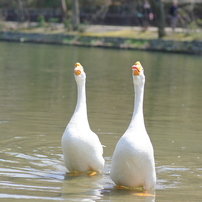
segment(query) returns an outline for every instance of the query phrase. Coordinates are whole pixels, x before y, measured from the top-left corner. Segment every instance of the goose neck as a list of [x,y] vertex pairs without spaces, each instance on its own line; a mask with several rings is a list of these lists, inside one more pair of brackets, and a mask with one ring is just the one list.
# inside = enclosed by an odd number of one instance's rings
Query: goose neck
[[77,86],[77,103],[75,111],[78,112],[82,112],[83,114],[87,114],[86,98],[86,95],[85,82],[83,83],[78,83]]
[[137,123],[141,123],[144,124],[143,108],[143,104],[144,90],[144,84],[140,85],[134,85],[135,96],[134,103],[134,109],[132,119],[131,123],[132,121],[133,123],[137,121],[139,122]]

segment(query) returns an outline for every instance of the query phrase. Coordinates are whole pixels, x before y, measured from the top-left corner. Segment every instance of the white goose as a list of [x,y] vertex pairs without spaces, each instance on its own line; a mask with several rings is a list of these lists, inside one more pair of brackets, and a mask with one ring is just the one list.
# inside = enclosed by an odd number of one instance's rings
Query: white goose
[[115,184],[121,187],[122,186],[130,188],[137,188],[141,187],[145,190],[151,189],[155,187],[156,179],[155,167],[153,147],[150,140],[145,128],[143,112],[143,99],[145,79],[143,67],[141,65],[139,61],[132,66],[132,71],[134,87],[135,95],[133,116],[128,128],[118,142],[112,157],[112,163],[110,175]]
[[69,172],[73,174],[80,173],[91,173],[101,172],[104,166],[104,160],[102,155],[103,153],[103,148],[101,144],[97,135],[91,130],[89,125],[87,113],[86,98],[86,90],[85,86],[86,80],[86,75],[83,68],[80,63],[76,63],[74,70],[75,79],[77,84],[78,94],[76,107],[73,115],[65,130],[61,140],[62,147],[64,159],[64,163]]

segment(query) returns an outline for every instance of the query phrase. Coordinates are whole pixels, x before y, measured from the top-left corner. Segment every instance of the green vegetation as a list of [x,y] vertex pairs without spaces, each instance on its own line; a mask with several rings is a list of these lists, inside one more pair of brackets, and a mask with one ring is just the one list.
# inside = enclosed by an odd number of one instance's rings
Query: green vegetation
[[146,31],[131,29],[124,29],[122,30],[114,31],[98,32],[87,32],[83,33],[83,35],[88,36],[106,37],[117,37],[132,38],[149,39],[157,38],[158,37],[157,32],[153,31]]
[[[108,1],[96,0],[37,0],[0,0],[1,15],[0,28],[1,31],[13,30],[14,31],[18,30],[26,32],[40,33],[44,32],[53,34],[57,33],[76,34],[80,36],[103,37],[146,39],[156,39],[160,37],[166,40],[202,40],[201,32],[202,24],[201,14],[202,8],[202,3],[196,3],[193,1],[179,1],[179,14],[178,25],[181,29],[177,29],[173,32],[164,26],[165,21],[168,28],[169,24],[168,11],[173,0],[149,0],[154,14],[154,19],[151,23],[152,28],[142,27],[144,23],[144,16],[142,10],[142,6],[143,0],[133,1],[135,0],[112,0]],[[129,26],[127,27],[108,29],[93,29],[92,25],[99,24],[112,24]],[[9,27],[5,21],[8,16],[9,11],[14,13],[15,19],[14,19],[18,24]],[[162,25],[158,25],[160,21]]]
[[38,23],[38,27],[44,27],[45,25],[45,20],[43,16],[44,15],[39,15],[37,19]]

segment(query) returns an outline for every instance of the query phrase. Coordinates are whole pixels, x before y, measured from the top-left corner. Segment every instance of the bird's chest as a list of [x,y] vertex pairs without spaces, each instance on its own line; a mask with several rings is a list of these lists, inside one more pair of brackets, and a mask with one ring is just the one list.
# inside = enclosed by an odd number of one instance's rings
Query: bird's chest
[[133,151],[137,150],[135,151],[147,150],[147,147],[150,146],[150,140],[145,130],[134,130],[130,131],[130,130],[125,134],[124,134],[120,141],[121,141],[120,144],[125,150]]
[[66,129],[69,131],[71,132],[69,133],[76,133],[80,134],[81,133],[85,133],[89,131],[90,129],[88,121],[85,117],[79,116],[75,116],[77,117],[73,117],[70,121]]

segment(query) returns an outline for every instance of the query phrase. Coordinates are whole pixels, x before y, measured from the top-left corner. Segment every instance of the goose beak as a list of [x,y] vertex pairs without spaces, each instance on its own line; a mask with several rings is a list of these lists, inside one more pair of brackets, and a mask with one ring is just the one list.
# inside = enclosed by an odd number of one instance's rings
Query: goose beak
[[74,70],[74,74],[77,76],[81,74],[82,67],[80,63],[77,62],[75,65]]
[[134,76],[136,76],[140,74],[141,68],[142,67],[140,62],[138,60],[132,67],[132,72]]

